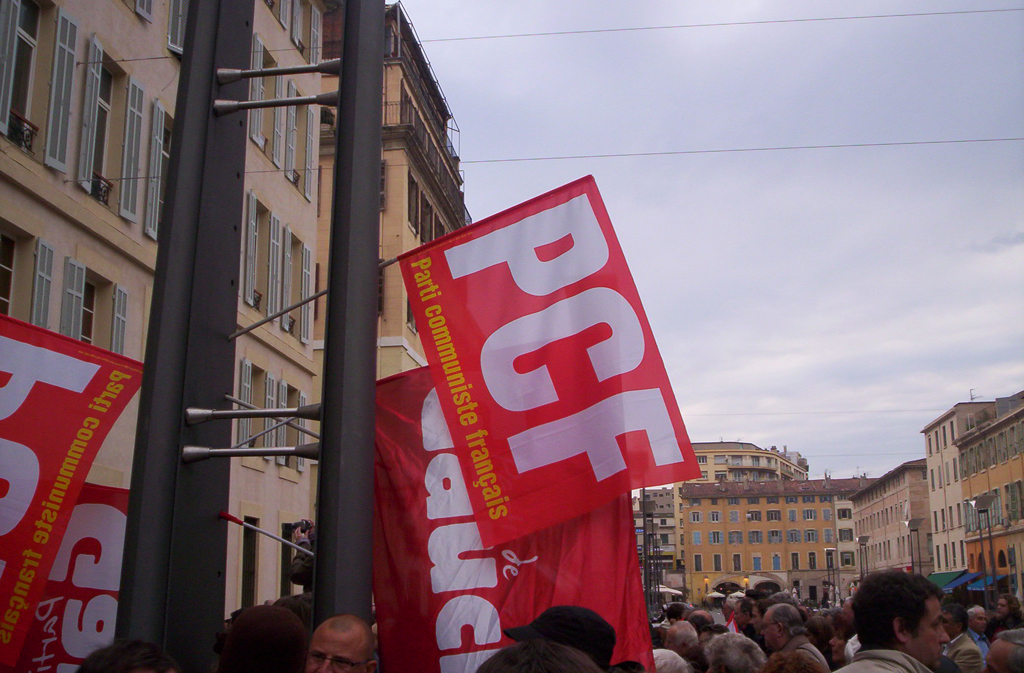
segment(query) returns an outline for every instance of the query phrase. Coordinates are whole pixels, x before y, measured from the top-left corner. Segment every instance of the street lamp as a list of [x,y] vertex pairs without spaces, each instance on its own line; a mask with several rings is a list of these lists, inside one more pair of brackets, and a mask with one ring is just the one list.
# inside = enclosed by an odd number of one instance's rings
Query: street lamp
[[[995,585],[997,576],[996,572],[991,523],[991,508],[997,496],[991,493],[985,493],[969,501],[979,515],[983,510],[986,514],[987,526],[989,534],[990,552],[989,563],[985,563],[985,576],[983,584],[983,598],[984,606],[987,612],[990,606],[989,595],[989,585]],[[979,522],[979,530],[980,556],[984,563],[984,541]],[[991,581],[989,581],[989,573],[991,569]]]
[[858,537],[858,542],[860,549],[860,577],[862,581],[864,579],[866,567],[866,551],[867,545],[870,539],[870,535],[863,535]]

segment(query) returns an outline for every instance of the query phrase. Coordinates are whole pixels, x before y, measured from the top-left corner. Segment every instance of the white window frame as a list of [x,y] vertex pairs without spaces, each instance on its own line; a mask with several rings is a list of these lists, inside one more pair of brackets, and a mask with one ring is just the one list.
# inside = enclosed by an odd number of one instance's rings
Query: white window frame
[[[286,118],[284,171],[287,180],[292,181],[292,177],[295,171],[296,157],[297,123],[297,106],[287,106]],[[288,98],[298,97],[297,89],[294,83],[290,79],[287,83]]]
[[317,156],[318,145],[316,135],[317,124],[315,123],[316,113],[313,106],[306,106],[306,130],[305,155],[304,197],[311,203],[315,189],[316,165],[315,160]]
[[75,68],[75,53],[78,29],[78,23],[61,8],[58,8],[56,36],[54,42],[54,56],[50,84],[50,99],[44,164],[61,172],[67,173],[67,162],[70,116]]
[[309,62],[312,64],[318,64],[320,59],[322,36],[322,16],[320,11],[315,5],[311,3],[310,30],[310,43],[308,46],[309,52]]
[[280,309],[281,283],[280,271],[282,256],[281,244],[282,230],[280,218],[271,211],[269,219],[269,243],[267,261],[267,291],[265,311],[268,316],[274,314]]
[[[283,228],[281,247],[282,247],[281,281],[281,293],[280,308],[283,309],[292,304],[292,279],[293,269],[291,249],[292,243],[292,235],[290,226],[286,225]],[[281,328],[287,330],[290,324],[293,320],[289,314],[284,314],[279,318],[278,323]]]
[[82,333],[82,317],[86,277],[86,266],[71,257],[66,257],[64,268],[64,288],[62,297],[60,333],[75,339],[81,339]]
[[136,5],[135,10],[137,14],[147,21],[151,23],[153,19],[153,0],[136,0]]
[[155,241],[158,237],[161,203],[160,197],[162,178],[162,171],[164,150],[165,110],[159,98],[153,98],[152,107],[147,187],[146,210],[144,224],[144,233]]
[[168,29],[168,33],[167,46],[169,50],[177,54],[181,55],[183,51],[185,35],[185,29],[188,11],[189,0],[169,0]]
[[[239,375],[239,399],[248,405],[252,405],[252,363],[244,357],[240,360]],[[251,435],[251,418],[238,419],[236,426],[236,444],[240,444]]]
[[[271,157],[272,161],[278,168],[282,167],[283,158],[284,136],[286,109],[282,106],[274,107],[273,116],[273,133]],[[275,77],[275,97],[279,99],[285,97],[285,79],[283,75],[279,75]]]
[[[278,402],[278,406],[283,408],[287,407],[288,383],[282,378],[278,383],[278,390],[277,394]],[[274,433],[276,436],[275,445],[282,447],[287,446],[287,425],[281,425]],[[288,455],[276,456],[278,464],[287,465]],[[279,418],[274,422],[283,420]]]
[[31,323],[45,329],[49,329],[49,306],[53,277],[53,270],[54,248],[42,239],[37,239],[35,255],[35,266],[32,296],[32,304]]
[[293,0],[279,0],[279,8],[277,18],[282,27],[289,28],[289,23],[291,16],[291,4]]
[[302,0],[292,0],[291,13],[290,40],[297,48],[301,46],[303,32],[302,23],[303,13]]
[[113,303],[111,335],[111,351],[120,354],[124,354],[127,321],[128,301],[128,293],[126,289],[119,285],[115,285],[112,297]]
[[138,222],[138,201],[141,160],[141,147],[144,101],[144,91],[134,78],[128,76],[126,85],[127,99],[121,173],[119,185],[119,215],[132,222]]
[[[265,376],[265,390],[264,409],[272,409],[277,407],[277,380],[268,372]],[[263,435],[263,446],[266,447],[272,446],[277,433],[274,431]],[[274,424],[277,420],[269,417],[264,420],[264,430]],[[263,456],[264,460],[269,461],[275,457],[271,456]]]
[[103,70],[102,63],[104,52],[102,45],[95,35],[89,40],[87,61],[84,68],[86,77],[84,101],[81,117],[80,151],[78,167],[78,183],[91,194],[93,177],[98,109]]
[[254,190],[249,190],[247,200],[247,220],[245,232],[245,237],[242,292],[245,303],[255,307],[257,249],[258,243],[258,201]]
[[[263,120],[262,109],[257,108],[248,110],[249,118],[249,136],[261,149],[265,147],[266,141],[262,134],[262,124]],[[250,66],[254,70],[262,69],[264,62],[264,47],[259,35],[253,34],[252,49]],[[265,86],[263,77],[254,77],[250,79],[249,96],[250,101],[264,100]]]
[[[312,294],[312,249],[304,243],[302,247],[302,262],[300,291],[302,300],[308,299]],[[311,343],[313,327],[313,306],[310,300],[302,304],[300,315],[300,342],[304,344]]]
[[17,42],[17,36],[20,13],[20,0],[1,0],[0,5],[0,134],[6,135],[8,131],[8,122],[13,92],[14,71],[16,66]]
[[[296,470],[299,472],[305,472],[305,458],[301,456],[296,456]],[[305,406],[307,403],[307,398],[304,392],[300,391],[299,390],[298,395],[297,403],[299,407]],[[294,420],[298,426],[304,428],[306,427],[306,419],[298,418]],[[306,443],[306,437],[301,431],[298,435],[298,440],[297,444],[302,444]]]

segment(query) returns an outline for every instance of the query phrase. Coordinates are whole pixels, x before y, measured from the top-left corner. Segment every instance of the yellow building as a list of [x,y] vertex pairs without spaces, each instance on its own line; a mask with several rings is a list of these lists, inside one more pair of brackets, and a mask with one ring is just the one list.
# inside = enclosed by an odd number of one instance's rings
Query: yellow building
[[737,482],[750,481],[807,480],[808,461],[795,452],[789,452],[784,446],[781,451],[775,447],[764,449],[753,444],[742,442],[696,442],[693,446],[701,471],[701,476],[696,482],[713,482],[726,481]]

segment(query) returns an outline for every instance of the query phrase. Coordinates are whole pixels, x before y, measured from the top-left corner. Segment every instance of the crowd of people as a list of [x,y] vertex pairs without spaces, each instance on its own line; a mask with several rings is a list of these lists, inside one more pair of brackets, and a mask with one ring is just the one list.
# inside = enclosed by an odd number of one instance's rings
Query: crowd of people
[[[844,673],[1024,673],[1024,618],[1019,600],[1011,594],[1002,594],[991,617],[983,608],[950,602],[938,587],[920,575],[893,570],[870,574],[841,608],[812,611],[786,592],[765,596],[752,591],[726,601],[722,609],[727,624],[716,624],[711,612],[681,603],[668,604],[661,621],[652,627],[654,670],[634,661],[614,661],[615,629],[596,612],[579,606],[553,606],[528,624],[503,630],[515,643],[499,650],[479,667],[476,673],[829,673],[840,670]],[[373,673],[378,670],[376,636],[370,624],[351,614],[330,618],[310,633],[311,612],[309,594],[280,598],[275,604],[252,607],[234,613],[225,624],[225,632],[214,648],[220,657],[213,669],[216,673]],[[156,646],[138,641],[120,642],[89,655],[79,673],[177,673],[179,667]]]

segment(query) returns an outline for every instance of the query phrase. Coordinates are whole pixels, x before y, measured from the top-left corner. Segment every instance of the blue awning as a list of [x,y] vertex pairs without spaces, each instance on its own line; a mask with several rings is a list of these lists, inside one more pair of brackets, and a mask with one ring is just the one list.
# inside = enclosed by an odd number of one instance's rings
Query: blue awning
[[994,579],[991,577],[986,577],[980,580],[974,582],[967,586],[968,590],[983,590],[983,587],[988,586],[1006,577],[1006,575],[1000,575]]
[[942,587],[944,592],[949,593],[957,587],[981,577],[982,573],[977,572],[973,573],[968,572]]

